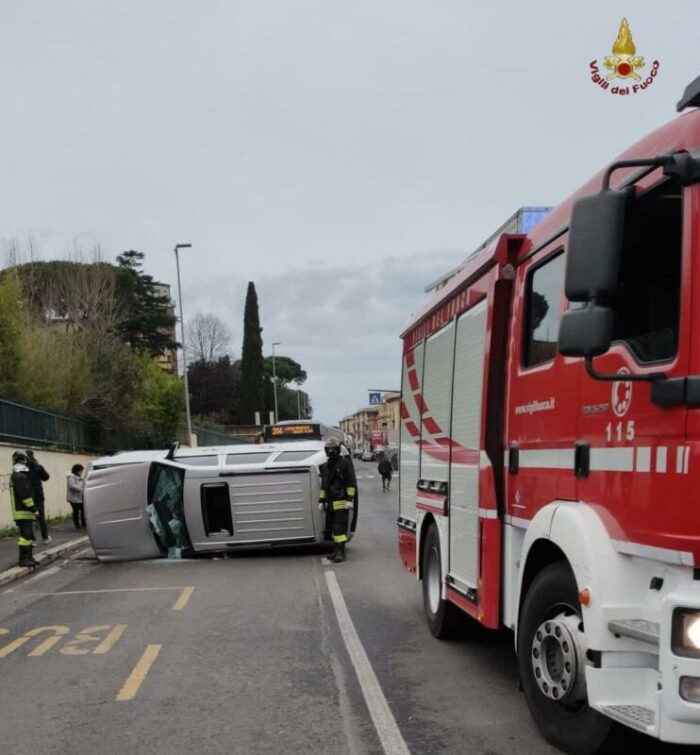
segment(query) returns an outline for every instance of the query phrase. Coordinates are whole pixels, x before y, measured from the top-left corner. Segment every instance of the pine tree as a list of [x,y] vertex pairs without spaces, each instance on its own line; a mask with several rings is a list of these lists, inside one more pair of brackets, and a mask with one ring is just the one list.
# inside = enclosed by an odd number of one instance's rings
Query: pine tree
[[258,302],[254,282],[249,282],[247,291],[244,314],[244,333],[242,349],[239,407],[241,422],[250,423],[254,422],[255,412],[260,412],[262,421],[265,422],[265,386],[266,380],[262,348],[262,329],[259,322]]
[[144,253],[129,249],[117,257],[117,286],[119,298],[125,310],[125,315],[119,330],[132,349],[155,357],[163,353],[167,349],[175,349],[179,344],[171,337],[176,320],[169,310],[170,301],[167,296],[160,294],[152,277],[142,272]]

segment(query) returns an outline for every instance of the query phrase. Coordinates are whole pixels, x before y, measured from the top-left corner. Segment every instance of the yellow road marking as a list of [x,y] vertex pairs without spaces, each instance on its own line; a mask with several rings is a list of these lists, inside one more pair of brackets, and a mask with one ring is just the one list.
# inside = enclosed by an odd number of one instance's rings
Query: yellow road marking
[[189,601],[194,590],[194,586],[187,586],[182,589],[182,592],[175,603],[172,608],[173,611],[181,611],[185,608]]
[[152,665],[156,659],[162,646],[161,644],[148,645],[148,646],[134,668],[116,697],[116,701],[126,701],[133,700],[140,688]]
[[108,653],[127,628],[127,624],[118,624],[112,630],[92,652],[95,654],[104,654]]
[[43,655],[46,652],[70,632],[69,627],[59,626],[49,626],[45,627],[40,627],[29,631],[20,637],[14,640],[0,650],[0,658],[5,657],[43,632],[53,632],[55,635],[46,639],[35,648],[29,655],[34,657]]
[[72,640],[66,643],[60,650],[61,653],[67,655],[85,655],[91,652],[89,648],[79,646],[93,642],[100,642],[101,636],[95,636],[95,634],[111,629],[111,625],[100,625],[86,628],[77,633],[76,637]]
[[129,588],[116,588],[91,590],[59,591],[47,594],[50,595],[57,595],[61,596],[87,594],[102,594],[128,592],[157,591],[170,590],[181,590],[186,589],[182,586],[166,586],[162,587],[151,587]]

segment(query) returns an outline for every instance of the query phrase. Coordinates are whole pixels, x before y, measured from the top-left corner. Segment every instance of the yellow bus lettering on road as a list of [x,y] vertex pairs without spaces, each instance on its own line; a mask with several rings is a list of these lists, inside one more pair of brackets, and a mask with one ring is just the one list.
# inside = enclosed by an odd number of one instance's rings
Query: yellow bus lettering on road
[[[75,638],[66,643],[60,650],[61,653],[68,655],[85,655],[91,652],[94,654],[106,654],[113,646],[126,629],[127,625],[116,625],[113,629],[111,625],[101,625],[86,628],[77,633]],[[92,648],[83,646],[90,643],[99,643],[96,647]],[[107,632],[106,636],[102,636],[103,632]]]
[[[88,627],[77,632],[74,638],[67,641],[60,649],[61,654],[69,655],[106,654],[111,650],[127,629],[127,624],[101,625]],[[46,626],[32,629],[0,648],[0,658],[7,657],[15,651],[28,643],[34,638],[50,632],[51,636],[44,638],[32,651],[28,653],[28,657],[39,657],[43,655],[69,635],[71,631],[69,627],[61,626]],[[10,634],[10,630],[0,627],[0,635]],[[91,642],[95,647],[90,647]]]
[[0,649],[0,658],[4,658],[36,637],[45,632],[52,632],[54,635],[45,639],[32,651],[28,655],[34,657],[41,656],[62,639],[66,635],[70,632],[70,628],[63,626],[48,626],[44,627],[40,627],[30,630],[23,635],[9,643]]
[[127,628],[127,624],[118,624],[108,634],[97,647],[93,650],[93,654],[104,654],[108,653]]

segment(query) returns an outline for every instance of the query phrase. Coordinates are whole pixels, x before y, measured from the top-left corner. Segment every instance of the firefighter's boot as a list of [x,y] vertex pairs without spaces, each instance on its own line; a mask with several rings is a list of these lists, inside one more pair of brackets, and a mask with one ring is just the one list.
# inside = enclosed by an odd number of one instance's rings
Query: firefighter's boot
[[345,543],[340,543],[337,547],[336,551],[331,560],[335,563],[340,563],[345,561],[346,559],[345,547]]
[[32,552],[32,546],[19,546],[19,558],[18,565],[21,567],[26,567],[33,568],[38,565],[38,562],[34,560]]

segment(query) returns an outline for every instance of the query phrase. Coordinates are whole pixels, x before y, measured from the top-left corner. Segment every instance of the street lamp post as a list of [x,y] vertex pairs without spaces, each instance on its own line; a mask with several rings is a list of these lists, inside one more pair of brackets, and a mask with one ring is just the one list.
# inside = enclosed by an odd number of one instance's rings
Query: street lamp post
[[297,382],[297,403],[298,417],[299,421],[301,419],[300,404],[300,384],[298,380]]
[[182,291],[180,277],[179,257],[178,252],[180,249],[191,248],[191,243],[175,244],[174,250],[176,261],[178,288],[180,319],[181,325],[182,353],[184,376],[185,398],[186,417],[188,436],[188,442],[191,447],[192,444],[192,432],[189,395],[187,363],[186,357],[184,317],[182,303]]
[[272,355],[273,377],[274,408],[274,416],[275,424],[278,420],[278,412],[277,389],[276,375],[275,358],[275,346],[282,345],[281,342],[273,342],[272,347]]

